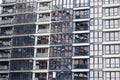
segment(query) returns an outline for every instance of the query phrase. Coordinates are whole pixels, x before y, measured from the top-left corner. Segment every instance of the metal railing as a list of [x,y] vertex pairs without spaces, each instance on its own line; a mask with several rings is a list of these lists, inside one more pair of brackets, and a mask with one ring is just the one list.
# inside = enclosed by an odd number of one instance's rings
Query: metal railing
[[6,10],[2,10],[0,14],[11,14],[15,12],[11,9],[8,10],[4,11]]
[[36,57],[48,57],[48,53],[38,53],[37,52]]
[[9,31],[1,32],[0,31],[0,36],[10,35],[14,32],[11,30],[7,30]]
[[10,56],[10,54],[2,53],[0,53],[0,58],[9,58]]
[[7,65],[3,65],[3,67],[1,64],[0,69],[1,70],[8,70],[8,66]]
[[74,56],[88,56],[88,53],[84,52],[80,52],[76,53],[75,51]]
[[42,8],[41,6],[39,10],[41,11],[46,10],[50,10],[50,6],[43,6]]
[[49,29],[39,29],[37,33],[48,33],[49,31]]
[[40,18],[39,17],[38,22],[46,22],[50,21],[50,17],[42,17],[44,18]]
[[13,22],[12,18],[11,20],[0,20],[0,25],[5,25],[10,24],[14,23]]
[[16,0],[3,0],[3,4],[14,3],[16,3]]
[[0,80],[8,80],[8,78],[1,78],[0,76]]

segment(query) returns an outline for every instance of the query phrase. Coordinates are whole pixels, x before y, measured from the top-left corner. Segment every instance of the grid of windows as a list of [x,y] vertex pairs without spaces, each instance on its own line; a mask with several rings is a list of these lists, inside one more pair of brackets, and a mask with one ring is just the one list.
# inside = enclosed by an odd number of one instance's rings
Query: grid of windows
[[14,37],[13,40],[13,46],[27,46],[34,45],[35,38],[34,40],[35,37],[33,36],[34,37],[30,36],[22,36],[20,37]]
[[[116,42],[119,42],[120,41],[120,37],[119,33],[120,35],[119,31],[116,30],[120,28],[119,25],[120,21],[119,23],[119,18],[115,18],[114,16],[117,16],[115,17],[119,16],[119,7],[115,4],[119,4],[119,0],[103,0],[103,6],[104,4],[103,11],[104,11],[103,14],[104,19],[103,22],[103,28],[105,31],[103,33],[103,42],[104,40],[103,47],[103,63],[104,61],[103,67],[105,71],[103,72],[104,74],[104,78],[102,79],[107,80],[120,80],[120,73],[119,71],[115,71],[115,69],[118,70],[116,69],[120,70],[117,68],[120,68],[120,58],[118,56],[120,53],[119,54],[120,50],[120,46],[119,43]],[[109,6],[111,7],[106,7],[106,5]],[[111,5],[116,5],[115,6],[111,6]],[[114,44],[115,42],[117,43],[115,44]],[[113,16],[113,20],[112,18]]]
[[35,76],[35,80],[47,80],[47,73],[36,73]]
[[79,46],[75,47],[74,57],[75,56],[87,56],[88,54],[88,46]]
[[76,0],[75,5],[76,8],[81,7],[85,7],[89,6],[89,0]]
[[85,34],[75,34],[75,43],[88,43],[88,34],[84,33]]
[[119,32],[106,32],[105,35],[105,41],[119,41]]
[[102,12],[103,14],[102,9],[102,0],[90,0],[90,7],[91,5],[90,10],[90,19],[91,17],[90,24],[90,44],[91,42],[90,47],[90,80],[104,80],[103,78],[102,67],[103,69],[102,63],[103,65],[102,58],[102,53],[103,55],[102,50],[102,43],[101,45],[102,41],[102,36],[103,38],[102,29],[102,16],[103,18]]
[[75,18],[78,19],[82,19],[90,17],[88,15],[89,10],[77,10],[79,11],[75,11]]
[[33,68],[33,60],[13,60],[9,63],[12,64],[10,66],[10,70],[15,70],[13,71],[20,70],[32,70]]
[[[1,17],[0,25],[7,25],[15,22],[13,29],[9,26],[10,28],[7,27],[6,30],[4,28],[0,28],[0,32],[2,36],[5,35],[10,35],[13,33],[13,38],[0,38],[0,47],[8,47],[15,46],[10,51],[0,50],[0,53],[3,57],[3,53],[9,54],[13,60],[5,61],[5,64],[1,63],[3,67],[8,67],[4,70],[9,70],[8,66],[10,65],[10,70],[16,71],[21,70],[19,71],[26,70],[47,70],[45,71],[51,70],[48,72],[41,72],[43,73],[37,72],[29,73],[23,72],[15,73],[11,72],[7,74],[0,74],[0,76],[7,78],[7,75],[9,75],[11,80],[32,80],[33,78],[36,80],[93,80],[120,80],[120,72],[101,71],[105,68],[120,68],[120,58],[114,58],[117,54],[119,55],[120,50],[120,46],[119,44],[113,45],[106,45],[110,40],[114,44],[113,41],[118,42],[120,39],[120,31],[109,31],[105,32],[105,29],[110,30],[118,30],[114,28],[120,28],[119,25],[120,22],[118,18],[119,14],[119,7],[114,7],[117,5],[110,6],[111,7],[102,6],[102,1],[104,5],[105,4],[117,4],[119,0],[50,0],[46,0],[44,3],[44,0],[17,0],[15,6],[5,7],[5,4],[2,8],[5,14],[16,12],[15,16],[7,15]],[[4,0],[2,4],[7,3],[15,2],[15,0]],[[107,19],[110,18],[114,18],[111,16],[116,16],[115,19]],[[11,32],[12,29],[15,32]],[[39,59],[45,59],[43,60],[37,60]],[[14,59],[19,59],[15,61]],[[103,67],[103,62],[105,64]],[[102,17],[104,17],[103,19],[102,21]],[[103,31],[102,33],[102,29],[104,29]],[[90,70],[89,72],[86,70]],[[102,74],[105,73],[105,75]],[[102,23],[103,20],[103,25]]]
[[12,51],[13,55],[12,53],[11,56],[13,58],[30,58],[34,56],[34,49],[32,48],[13,48]]
[[50,57],[68,57],[72,56],[72,47],[70,46],[59,46],[55,47],[51,47],[50,50]]
[[[9,80],[32,80],[32,73],[30,72],[24,72],[26,73],[20,72],[15,72],[17,73],[11,72],[9,76],[10,76]],[[27,77],[26,78],[26,76],[27,76]]]
[[86,72],[83,73],[79,72],[75,72],[74,75],[75,76],[74,80],[87,80],[88,73]]
[[105,66],[103,67],[108,68],[119,68],[120,66],[120,58],[106,58],[105,61]]
[[120,72],[106,72],[105,75],[105,80],[120,80]]
[[51,38],[51,45],[66,44],[70,44],[68,45],[72,44],[72,34],[55,34],[53,35],[52,33]]
[[116,4],[120,1],[118,0],[103,0],[103,3],[106,4]]
[[114,54],[117,55],[115,54],[120,54],[119,52],[120,48],[120,45],[105,45],[105,53],[106,55],[110,55]]
[[71,70],[72,68],[72,60],[69,58],[53,58],[55,59],[50,59],[49,64],[49,69],[52,70]]
[[14,29],[14,35],[18,35],[27,34],[34,34],[35,32],[35,25],[31,25],[33,24],[29,25],[25,26],[27,25],[23,25],[22,28],[20,24],[20,26],[15,26]]
[[107,29],[114,29],[112,28],[116,29],[114,28],[119,28],[119,19],[109,19],[111,20],[106,20],[104,21],[105,25],[104,28]]
[[119,14],[119,8],[117,7],[113,7],[115,8],[105,8],[104,11],[105,11],[104,13],[105,15],[104,14],[105,17],[112,16],[118,16]]
[[[59,33],[61,32],[66,33],[64,32],[68,33],[72,32],[72,22],[67,21],[67,22],[54,23],[52,23],[51,33]],[[64,18],[65,18],[65,17],[64,16]]]
[[74,69],[87,69],[88,67],[88,60],[86,59],[75,59],[74,62]]
[[75,31],[81,31],[88,30],[89,26],[88,27],[89,23],[90,22],[76,22],[75,25]]

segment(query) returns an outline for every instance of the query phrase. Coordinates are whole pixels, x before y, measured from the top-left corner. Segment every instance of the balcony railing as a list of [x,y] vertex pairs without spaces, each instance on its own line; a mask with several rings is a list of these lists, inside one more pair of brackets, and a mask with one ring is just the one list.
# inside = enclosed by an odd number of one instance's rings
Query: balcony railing
[[87,56],[88,54],[89,53],[83,52],[79,52],[77,53],[76,51],[74,55],[77,56]]
[[0,14],[11,14],[15,12],[11,9],[8,10],[4,11],[6,10],[2,10]]
[[8,78],[0,78],[0,80],[8,80]]
[[2,42],[4,41],[0,41],[0,47],[6,47],[11,45],[11,42],[9,40],[8,42],[6,41]]
[[87,78],[83,77],[75,76],[75,80],[89,80]]
[[50,10],[50,7],[48,6],[43,6],[42,8],[41,6],[39,10],[41,11],[46,10]]
[[15,0],[3,0],[3,4],[14,3],[17,1]]
[[77,39],[76,38],[75,43],[88,43],[88,39]]
[[0,58],[9,58],[10,56],[10,54],[3,53],[1,54],[0,52]]
[[46,22],[50,21],[50,17],[42,17],[44,18],[40,18],[39,17],[38,22]]
[[49,31],[49,29],[40,29],[39,28],[38,33],[48,33]]
[[14,23],[13,22],[12,18],[11,20],[2,20],[0,21],[0,25],[6,25]]
[[44,69],[43,70],[47,69],[47,66],[41,67],[36,65],[36,68],[35,69],[37,70],[42,69],[40,70]]
[[38,53],[37,52],[36,57],[48,57],[48,53]]
[[89,18],[88,14],[83,14],[81,15],[77,15],[76,14],[75,19],[84,19]]
[[0,70],[8,70],[8,66],[7,65],[5,66],[0,66]]
[[11,30],[7,30],[9,31],[0,32],[0,36],[10,35],[14,32]]
[[75,31],[79,31],[88,30],[88,27],[86,26],[76,26]]

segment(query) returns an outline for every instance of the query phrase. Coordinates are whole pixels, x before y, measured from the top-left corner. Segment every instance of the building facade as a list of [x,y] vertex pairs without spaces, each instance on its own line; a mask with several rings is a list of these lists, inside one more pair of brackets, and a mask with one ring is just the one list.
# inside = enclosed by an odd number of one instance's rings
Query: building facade
[[120,0],[1,0],[0,7],[0,80],[120,80],[120,19]]

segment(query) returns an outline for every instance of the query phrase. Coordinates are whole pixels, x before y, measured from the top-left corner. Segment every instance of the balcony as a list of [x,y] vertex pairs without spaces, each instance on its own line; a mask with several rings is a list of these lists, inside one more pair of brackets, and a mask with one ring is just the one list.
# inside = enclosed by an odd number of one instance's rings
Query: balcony
[[46,60],[44,61],[38,61],[40,60],[36,61],[36,68],[34,68],[38,70],[41,69],[47,69],[47,61]]
[[5,32],[1,31],[0,33],[0,36],[10,35],[14,32],[11,30],[7,30],[9,31],[3,31]]
[[2,10],[0,14],[13,14],[14,13],[13,9],[8,9],[10,10]]
[[47,80],[47,73],[35,73],[35,77],[34,80]]
[[42,17],[44,18],[40,18],[39,17],[38,22],[49,22],[50,21],[50,17]]
[[3,4],[14,3],[17,1],[15,0],[3,0]]
[[48,57],[48,53],[38,53],[37,52],[36,57]]
[[9,53],[5,54],[7,53],[0,53],[0,58],[3,58],[1,59],[5,58],[9,58],[10,56],[10,54]]
[[86,78],[84,77],[75,76],[75,80],[88,80],[86,76]]
[[39,10],[42,11],[46,10],[50,10],[50,7],[48,6],[43,6],[42,8],[41,6]]
[[11,46],[11,41],[0,41],[0,47],[6,47]]
[[77,56],[88,56],[88,53],[82,52],[79,53],[75,52],[74,55]]
[[49,43],[49,36],[38,36],[37,43],[37,45],[48,45]]
[[84,33],[86,34],[75,34],[75,43],[88,43],[88,34]]
[[40,13],[39,15],[38,22],[49,22],[50,20],[50,13]]
[[0,80],[8,80],[8,78],[0,78]]
[[13,20],[12,19],[10,20],[2,20],[0,21],[0,25],[6,25],[13,24]]
[[0,65],[0,70],[8,70],[8,66],[6,65]]
[[90,23],[86,22],[77,22],[75,27],[75,31],[79,31],[88,30],[88,24]]
[[49,33],[49,29],[39,29],[37,33]]

